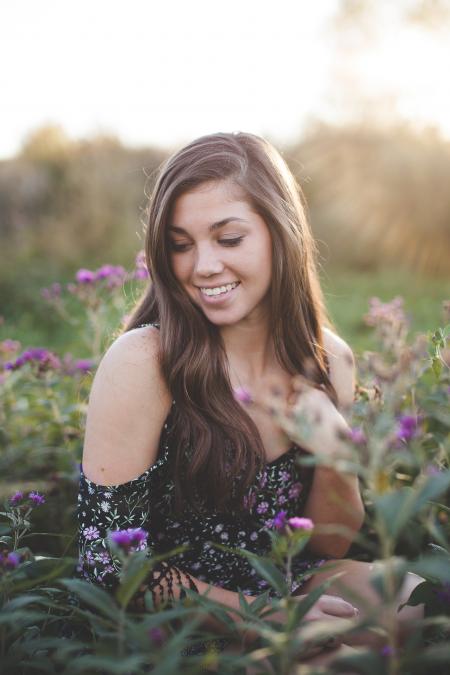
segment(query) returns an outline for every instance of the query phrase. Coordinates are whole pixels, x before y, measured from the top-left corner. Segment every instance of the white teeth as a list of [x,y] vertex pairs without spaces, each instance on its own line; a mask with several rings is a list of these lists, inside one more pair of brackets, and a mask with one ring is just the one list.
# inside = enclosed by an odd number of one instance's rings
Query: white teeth
[[208,296],[221,294],[222,293],[230,291],[238,285],[238,282],[233,282],[232,284],[228,284],[225,286],[217,287],[210,289],[212,288],[200,288],[201,292]]

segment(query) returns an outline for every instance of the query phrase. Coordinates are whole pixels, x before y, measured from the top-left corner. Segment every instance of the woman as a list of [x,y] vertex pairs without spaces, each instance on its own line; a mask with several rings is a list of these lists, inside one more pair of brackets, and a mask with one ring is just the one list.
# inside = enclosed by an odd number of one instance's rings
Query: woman
[[[110,588],[117,584],[118,564],[109,554],[106,531],[140,527],[148,533],[147,544],[164,553],[183,543],[190,548],[159,567],[134,599],[142,607],[142,595],[149,586],[157,603],[165,597],[177,597],[185,585],[203,594],[212,583],[210,596],[233,609],[239,608],[238,588],[252,601],[268,586],[243,557],[214,546],[219,544],[265,554],[270,546],[269,531],[279,510],[287,517],[305,515],[317,526],[306,551],[293,564],[295,594],[306,594],[336,568],[311,577],[306,572],[329,559],[338,561],[351,598],[355,589],[372,602],[378,602],[368,583],[370,564],[342,559],[365,517],[356,475],[338,473],[329,464],[344,448],[336,430],[349,430],[344,415],[354,401],[355,367],[351,348],[330,329],[316,270],[314,242],[305,215],[300,188],[279,153],[266,140],[248,133],[219,133],[199,138],[170,157],[161,169],[150,200],[145,254],[151,282],[124,329],[102,359],[93,382],[88,411],[79,494],[80,558],[84,577]],[[274,386],[285,405],[318,416],[312,437],[294,441],[264,410]],[[345,589],[330,588],[306,615],[311,619],[352,617],[359,608],[344,599]],[[309,453],[329,456],[328,465],[314,469],[299,465],[296,458]],[[345,525],[347,535],[319,533],[321,523]],[[406,599],[417,580],[409,578],[399,601]],[[418,609],[404,608],[403,616]],[[304,384],[299,395],[298,375]],[[249,405],[243,396],[261,405]]]

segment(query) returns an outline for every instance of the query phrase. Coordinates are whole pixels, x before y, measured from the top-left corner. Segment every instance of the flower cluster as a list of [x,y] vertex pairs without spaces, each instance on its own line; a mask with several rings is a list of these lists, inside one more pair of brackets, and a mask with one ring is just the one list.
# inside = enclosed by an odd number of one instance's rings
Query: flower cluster
[[[91,285],[101,281],[106,281],[107,288],[113,288],[121,285],[126,277],[126,269],[122,266],[115,266],[110,264],[106,264],[94,271],[84,268],[79,269],[76,274],[76,280],[78,284],[87,285]],[[68,289],[70,291],[74,289],[69,284]]]
[[44,370],[49,368],[56,369],[61,367],[61,360],[52,352],[44,348],[30,348],[25,351],[14,361],[7,362],[3,365],[5,370],[17,370],[27,363],[38,364],[40,370]]
[[72,376],[76,374],[84,374],[90,371],[95,367],[96,363],[94,359],[74,359],[70,353],[64,355],[62,359],[49,350],[42,348],[30,348],[25,351],[15,360],[6,362],[3,366],[4,370],[9,371],[15,371],[21,368],[28,363],[37,365],[40,372],[44,370],[55,370],[64,375]]
[[121,550],[126,553],[133,552],[146,549],[148,533],[143,528],[129,528],[125,530],[110,531],[108,536],[111,542],[112,542]]
[[10,497],[9,501],[12,506],[19,506],[25,504],[25,500],[28,499],[32,506],[37,506],[41,505],[45,503],[45,497],[37,492],[33,491],[28,494],[26,499],[22,491],[18,491]]
[[370,310],[363,318],[364,322],[369,326],[375,327],[377,333],[380,338],[385,349],[398,352],[401,347],[404,343],[411,322],[410,318],[406,314],[403,307],[404,299],[400,296],[396,296],[391,302],[383,303],[378,297],[372,297],[369,301]]
[[50,287],[41,289],[41,295],[45,300],[49,301],[53,301],[61,296],[61,292],[62,288],[60,282],[54,282]]

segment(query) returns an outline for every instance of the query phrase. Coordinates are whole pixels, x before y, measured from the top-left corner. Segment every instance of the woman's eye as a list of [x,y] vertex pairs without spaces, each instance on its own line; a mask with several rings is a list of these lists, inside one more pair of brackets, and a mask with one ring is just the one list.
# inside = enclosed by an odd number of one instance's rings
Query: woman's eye
[[[241,236],[240,237],[224,239],[218,240],[219,243],[225,246],[237,246],[241,241],[245,237]],[[171,247],[173,251],[178,252],[182,252],[186,250],[191,244],[178,244],[174,242],[171,242]]]
[[235,238],[231,238],[219,240],[219,244],[220,243],[227,246],[233,246],[238,245],[243,238],[243,236],[242,236]]
[[186,244],[176,244],[175,242],[171,242],[171,246],[172,250],[177,252],[186,250],[186,248],[190,245]]

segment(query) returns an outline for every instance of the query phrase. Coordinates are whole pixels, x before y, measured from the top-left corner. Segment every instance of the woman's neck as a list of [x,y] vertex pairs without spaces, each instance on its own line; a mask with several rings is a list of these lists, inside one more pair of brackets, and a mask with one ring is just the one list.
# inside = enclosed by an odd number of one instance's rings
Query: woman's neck
[[264,326],[256,325],[243,325],[223,327],[221,332],[230,366],[230,376],[239,380],[235,385],[239,386],[255,386],[272,374],[277,367],[277,363],[273,343],[273,338],[268,326]]

